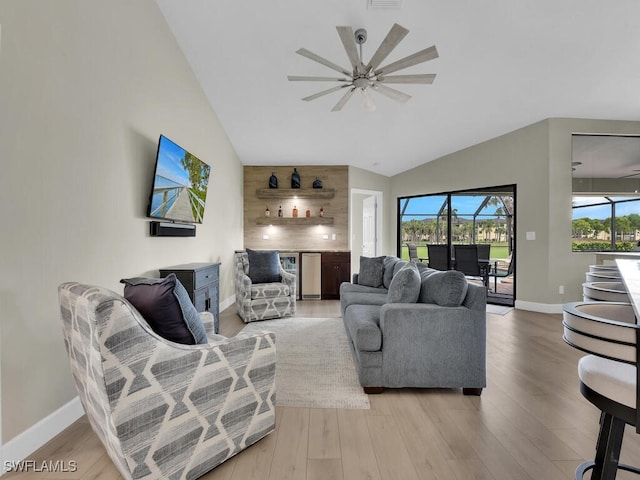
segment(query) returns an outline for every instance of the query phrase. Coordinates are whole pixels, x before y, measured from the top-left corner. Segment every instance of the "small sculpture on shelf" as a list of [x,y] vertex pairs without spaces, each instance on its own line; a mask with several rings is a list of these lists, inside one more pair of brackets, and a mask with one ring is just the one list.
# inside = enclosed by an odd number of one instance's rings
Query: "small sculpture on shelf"
[[265,217],[270,217],[270,210],[267,204],[265,211]]
[[278,214],[277,214],[279,218],[282,218],[283,217],[283,213],[282,206],[280,205],[278,210]]
[[322,217],[320,218],[324,217],[324,209],[325,208],[321,207],[319,213],[319,217]]
[[317,176],[315,180],[314,180],[312,185],[314,189],[322,189],[323,187],[323,183]]
[[272,172],[272,173],[269,179],[269,188],[272,189],[277,189],[278,187],[278,181],[276,176],[274,175],[276,174]]
[[299,189],[301,184],[300,177],[299,173],[298,173],[296,168],[294,168],[294,171],[291,176],[291,188],[294,189]]

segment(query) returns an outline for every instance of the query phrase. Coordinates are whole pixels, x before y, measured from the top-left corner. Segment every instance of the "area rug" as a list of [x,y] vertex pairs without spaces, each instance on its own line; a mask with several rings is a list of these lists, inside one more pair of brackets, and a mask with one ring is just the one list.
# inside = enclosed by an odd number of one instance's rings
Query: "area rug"
[[486,310],[488,314],[489,313],[496,315],[505,315],[513,310],[513,307],[508,306],[504,306],[491,304],[487,304]]
[[275,333],[276,339],[276,405],[285,406],[324,408],[369,409],[370,405],[368,397],[363,391],[359,383],[357,373],[341,318],[309,318],[289,317],[280,319],[256,322],[247,325],[241,332],[246,333],[269,331]]

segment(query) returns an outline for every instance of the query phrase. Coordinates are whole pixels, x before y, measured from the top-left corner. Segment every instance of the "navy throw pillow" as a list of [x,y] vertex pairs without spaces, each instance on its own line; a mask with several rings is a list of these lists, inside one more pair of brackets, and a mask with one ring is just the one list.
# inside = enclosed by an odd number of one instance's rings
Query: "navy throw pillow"
[[191,345],[198,343],[206,344],[208,340],[202,323],[197,312],[186,291],[175,275],[171,273],[166,278],[137,278],[123,279],[119,282],[124,284],[124,296],[139,312],[156,333],[166,339],[178,343]]
[[279,250],[256,250],[246,249],[248,257],[249,269],[248,275],[253,283],[268,283],[279,282],[281,281],[280,272]]

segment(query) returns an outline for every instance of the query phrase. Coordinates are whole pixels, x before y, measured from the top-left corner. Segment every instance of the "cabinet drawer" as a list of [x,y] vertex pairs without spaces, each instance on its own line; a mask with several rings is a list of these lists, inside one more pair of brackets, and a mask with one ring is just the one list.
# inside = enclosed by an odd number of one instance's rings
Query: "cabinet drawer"
[[218,270],[217,266],[212,266],[210,267],[203,268],[195,271],[194,289],[198,289],[209,285],[218,281]]

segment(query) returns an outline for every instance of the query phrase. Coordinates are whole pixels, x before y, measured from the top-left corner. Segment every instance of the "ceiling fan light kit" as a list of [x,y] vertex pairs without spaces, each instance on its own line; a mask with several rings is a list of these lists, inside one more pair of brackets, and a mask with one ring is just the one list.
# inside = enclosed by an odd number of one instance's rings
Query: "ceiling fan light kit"
[[364,64],[362,56],[362,46],[367,40],[367,30],[360,28],[354,31],[351,26],[340,26],[336,27],[339,36],[345,49],[352,68],[351,70],[342,67],[304,48],[299,49],[296,53],[347,76],[345,77],[292,76],[287,77],[289,81],[338,81],[339,85],[303,98],[304,101],[310,101],[328,94],[345,89],[346,91],[331,111],[340,111],[351,97],[356,89],[362,91],[363,105],[368,112],[377,109],[369,92],[374,91],[401,103],[405,103],[412,97],[387,85],[390,84],[433,84],[436,74],[389,75],[389,74],[439,57],[436,47],[432,46],[384,66],[380,65],[410,31],[398,24],[394,24],[381,44],[373,55],[368,63]]

